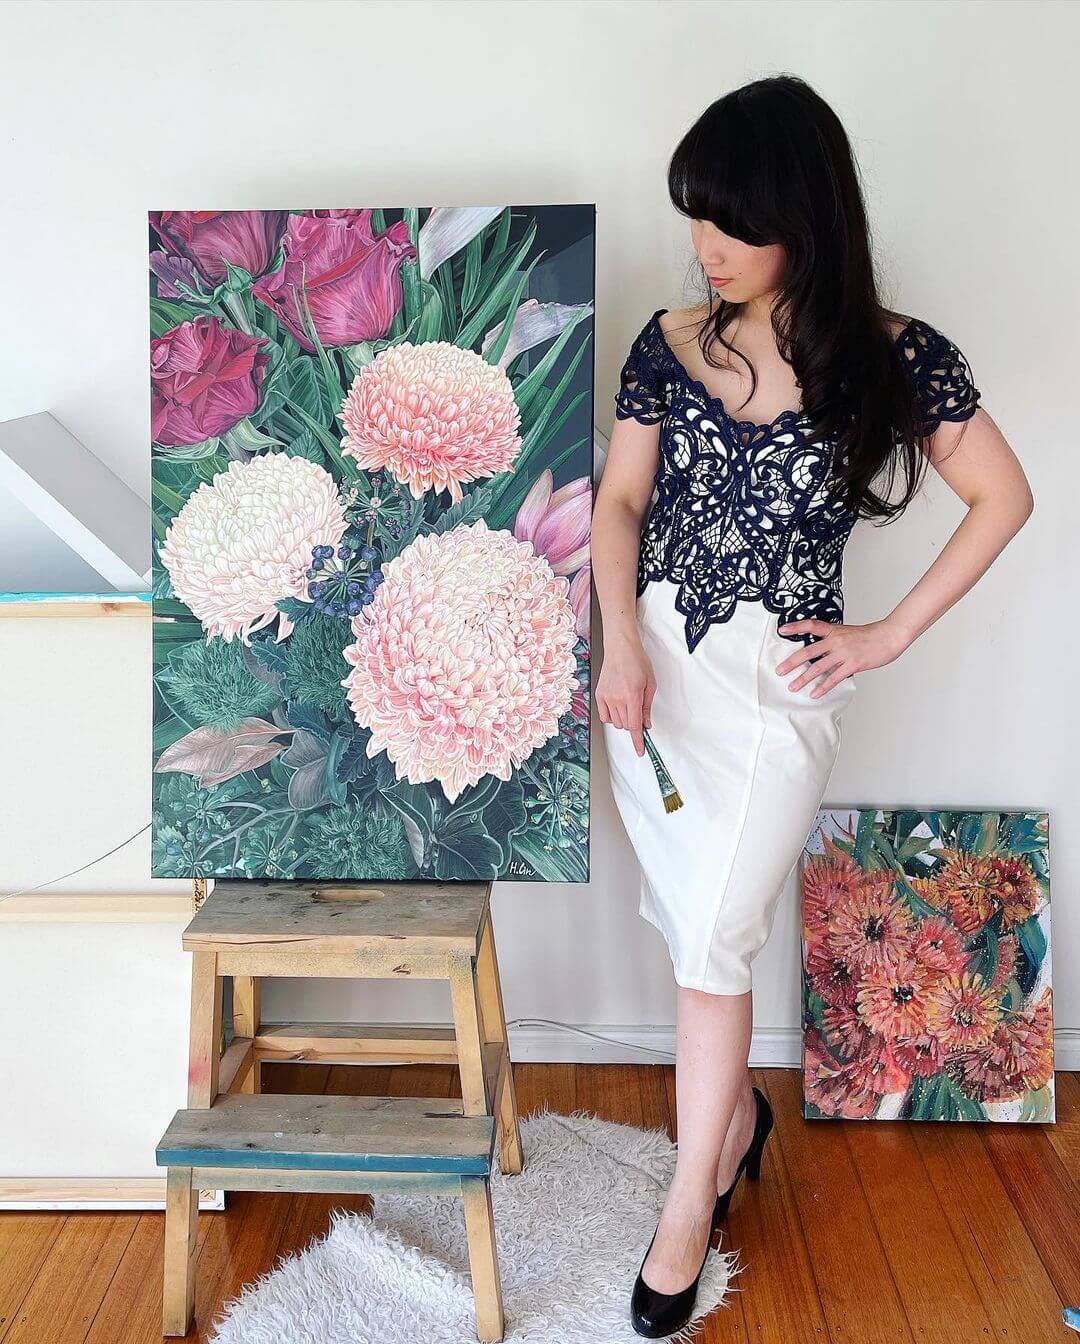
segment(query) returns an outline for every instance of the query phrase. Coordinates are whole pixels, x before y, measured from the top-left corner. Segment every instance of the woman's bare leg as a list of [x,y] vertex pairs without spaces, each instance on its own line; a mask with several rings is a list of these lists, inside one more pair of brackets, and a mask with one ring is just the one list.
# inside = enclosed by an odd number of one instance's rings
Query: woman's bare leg
[[753,1133],[755,1112],[747,1068],[752,1025],[752,994],[719,995],[677,987],[677,1034],[676,1083],[678,1150],[676,1167],[659,1222],[656,1237],[643,1269],[644,1282],[657,1291],[670,1294],[685,1288],[696,1274],[704,1256],[716,1193],[727,1188]]

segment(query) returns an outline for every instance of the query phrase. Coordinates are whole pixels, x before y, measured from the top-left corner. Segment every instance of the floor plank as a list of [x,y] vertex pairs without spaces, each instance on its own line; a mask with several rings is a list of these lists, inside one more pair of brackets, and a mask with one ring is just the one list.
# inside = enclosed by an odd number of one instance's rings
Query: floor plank
[[31,1287],[63,1226],[65,1215],[61,1213],[30,1213],[12,1212],[0,1216],[0,1341],[4,1341],[27,1293]]
[[83,1212],[66,1215],[62,1225],[4,1337],[4,1344],[40,1344],[44,1337],[51,1344],[82,1344],[89,1330],[134,1233],[137,1215]]
[[1080,1304],[1080,1174],[1067,1168],[1041,1126],[990,1124],[979,1127],[981,1138],[1062,1302],[1071,1305]]
[[999,1338],[1014,1344],[1051,1344],[1062,1339],[1061,1302],[987,1151],[969,1127],[949,1123],[912,1125],[913,1137],[987,1314]]
[[1002,1337],[994,1331],[915,1141],[916,1124],[852,1122],[844,1126],[848,1145],[907,1319],[915,1338],[928,1344],[980,1344]]
[[[765,1145],[760,1181],[752,1183],[744,1177],[733,1201],[722,1246],[738,1250],[743,1268],[734,1280],[748,1338],[758,1344],[829,1344],[831,1338],[818,1292],[809,1251],[799,1219],[787,1163],[775,1130]],[[765,1071],[753,1071],[753,1083],[767,1095],[769,1074]],[[791,1124],[792,1117],[777,1117],[777,1123]]]
[[798,1070],[770,1070],[765,1073],[767,1093],[777,1115],[777,1136],[791,1179],[791,1191],[813,1267],[823,1312],[833,1344],[913,1344],[914,1339],[844,1132],[850,1122],[811,1122],[801,1118],[802,1079]]
[[[1080,1162],[1080,1074],[1059,1074],[1057,1126],[806,1122],[801,1118],[801,1084],[797,1071],[769,1070],[754,1074],[776,1109],[777,1130],[766,1146],[760,1183],[742,1183],[721,1244],[739,1251],[743,1265],[728,1303],[704,1322],[699,1344],[1008,1344],[1064,1344],[1061,1300],[1080,1301]],[[0,1344],[158,1344],[160,1336],[162,1214],[0,1213]],[[202,1214],[199,1223],[195,1342],[207,1340],[225,1302],[281,1258],[326,1235],[334,1208],[364,1214],[371,1208],[367,1197],[233,1193],[224,1213]],[[672,1066],[516,1064],[515,1081],[520,1112],[587,1110],[614,1121],[677,1131]],[[460,1095],[456,1069],[445,1065],[351,1067],[278,1063],[264,1069],[266,1090],[364,1094]]]

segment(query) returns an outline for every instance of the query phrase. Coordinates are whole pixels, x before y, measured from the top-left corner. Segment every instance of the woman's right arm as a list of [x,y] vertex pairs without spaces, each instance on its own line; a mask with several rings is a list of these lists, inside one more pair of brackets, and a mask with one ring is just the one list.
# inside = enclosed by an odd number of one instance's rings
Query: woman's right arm
[[595,691],[600,720],[630,731],[637,755],[644,755],[643,729],[651,727],[651,708],[656,686],[652,665],[642,645],[636,617],[636,577],[642,525],[652,496],[658,460],[659,426],[630,419],[616,419],[593,512],[591,550],[593,577],[602,619],[604,656]]

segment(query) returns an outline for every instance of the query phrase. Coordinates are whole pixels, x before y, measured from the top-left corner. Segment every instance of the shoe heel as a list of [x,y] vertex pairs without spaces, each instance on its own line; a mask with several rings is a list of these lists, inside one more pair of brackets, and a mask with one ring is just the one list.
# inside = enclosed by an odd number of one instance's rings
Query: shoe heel
[[757,1150],[747,1157],[745,1169],[748,1178],[756,1181],[760,1178],[761,1158],[761,1150]]

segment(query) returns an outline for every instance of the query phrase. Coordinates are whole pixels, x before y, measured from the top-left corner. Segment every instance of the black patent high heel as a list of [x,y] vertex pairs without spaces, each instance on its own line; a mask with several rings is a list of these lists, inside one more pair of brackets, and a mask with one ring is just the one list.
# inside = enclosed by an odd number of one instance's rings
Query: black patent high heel
[[644,1265],[655,1241],[655,1230],[639,1269],[631,1295],[631,1323],[636,1333],[647,1338],[660,1338],[676,1333],[686,1325],[692,1316],[699,1282],[711,1247],[711,1236],[706,1242],[705,1252],[698,1273],[687,1287],[672,1294],[662,1293],[648,1285],[643,1278]]
[[771,1106],[766,1097],[756,1087],[752,1089],[756,1105],[756,1117],[753,1137],[736,1170],[735,1176],[728,1190],[717,1196],[712,1217],[713,1233],[726,1216],[741,1175],[745,1171],[749,1179],[759,1179],[761,1159],[764,1145],[774,1125],[774,1118]]

